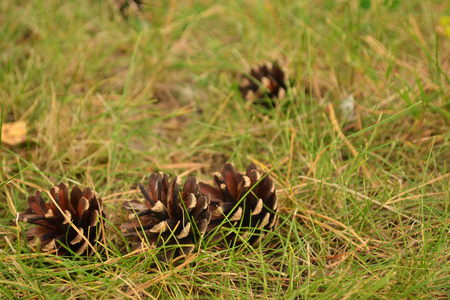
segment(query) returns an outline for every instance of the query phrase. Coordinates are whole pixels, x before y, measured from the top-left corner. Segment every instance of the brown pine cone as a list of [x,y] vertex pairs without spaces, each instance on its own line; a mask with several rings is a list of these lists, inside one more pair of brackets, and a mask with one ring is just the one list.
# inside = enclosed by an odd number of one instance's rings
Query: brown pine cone
[[131,14],[142,11],[143,0],[115,0],[115,6],[117,7],[124,18],[128,18],[130,14]]
[[[23,214],[19,214],[19,221],[39,225],[26,231],[26,236],[31,245],[35,247],[36,243],[35,237],[39,239],[40,249],[43,252],[50,252],[62,256],[70,255],[73,253],[81,255],[92,255],[97,248],[97,242],[103,239],[105,230],[103,221],[100,217],[105,218],[103,211],[102,200],[98,198],[88,187],[82,190],[76,186],[73,187],[69,197],[69,192],[66,184],[60,182],[59,186],[55,186],[50,189],[50,193],[54,201],[45,204],[41,197],[41,192],[37,191],[34,196],[28,196],[28,207]],[[75,225],[78,231],[72,226]],[[55,202],[59,207],[55,206]]]
[[[200,193],[196,177],[189,177],[186,181],[182,190],[180,180],[177,176],[169,182],[167,174],[161,173],[153,173],[149,179],[149,188],[145,189],[140,183],[139,185],[142,193],[145,199],[144,203],[134,200],[123,204],[123,207],[130,212],[129,218],[133,220],[121,225],[121,230],[125,236],[133,236],[137,242],[146,243],[160,247],[163,245],[168,246],[168,249],[161,258],[162,261],[168,261],[182,255],[188,255],[192,252],[203,236],[207,228],[210,218],[210,213],[208,212],[209,198]],[[182,245],[179,247],[174,247],[177,245]]]
[[[240,228],[241,238],[248,239],[250,244],[256,245],[265,234],[276,226],[278,219],[278,203],[274,183],[269,174],[260,175],[255,165],[252,162],[248,167],[245,175],[235,171],[234,166],[227,162],[222,168],[221,173],[214,173],[214,187],[203,183],[199,184],[201,193],[210,196],[210,205],[211,219],[208,227],[207,232],[214,232],[217,227],[223,225],[230,227]],[[221,232],[220,231],[213,236],[213,240],[221,239],[223,235],[227,235],[226,240],[227,244],[237,243],[241,243],[241,239],[237,238],[235,234],[229,231]]]
[[[239,89],[242,97],[247,100],[252,101],[257,104],[260,104],[268,108],[272,108],[277,104],[273,99],[281,99],[285,97],[287,90],[285,72],[275,63],[266,62],[262,65],[253,67],[249,75],[242,75],[241,82]],[[271,99],[268,102],[267,98]]]

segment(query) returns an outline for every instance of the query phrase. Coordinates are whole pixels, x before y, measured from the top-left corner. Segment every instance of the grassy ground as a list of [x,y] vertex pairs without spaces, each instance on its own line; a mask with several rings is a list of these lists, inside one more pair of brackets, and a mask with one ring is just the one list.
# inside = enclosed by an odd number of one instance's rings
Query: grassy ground
[[[316,1],[156,1],[124,19],[111,1],[1,0],[0,7],[0,95],[3,123],[25,119],[28,125],[27,142],[16,146],[1,145],[0,228],[0,294],[2,298],[89,299],[193,298],[346,299],[448,299],[450,287],[450,87],[450,37],[443,34],[439,19],[450,15],[450,4],[446,0],[422,1],[371,0],[367,1],[322,0]],[[223,251],[204,242],[187,260],[168,266],[156,263],[152,251],[141,255],[127,255],[127,249],[117,227],[127,219],[121,202],[140,198],[135,185],[158,169],[185,178],[191,174],[206,182],[228,160],[242,170],[253,160],[262,169],[272,169],[281,206],[279,227],[256,247],[245,246]],[[109,244],[105,257],[74,261],[31,252],[23,239],[24,224],[14,225],[15,213],[25,210],[27,197],[37,189],[45,190],[60,182],[94,187],[106,204]],[[239,98],[238,74],[265,60],[279,60],[291,76],[292,93],[269,113]],[[342,102],[352,94],[356,104],[350,114],[343,113]]]

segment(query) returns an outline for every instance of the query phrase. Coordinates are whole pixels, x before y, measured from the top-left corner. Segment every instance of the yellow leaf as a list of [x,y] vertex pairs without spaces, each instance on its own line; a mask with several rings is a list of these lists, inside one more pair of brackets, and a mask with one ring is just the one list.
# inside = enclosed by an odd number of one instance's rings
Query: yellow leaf
[[443,36],[445,36],[450,37],[450,16],[442,16],[440,19],[439,25],[437,27],[437,31]]
[[16,121],[18,122],[8,123],[3,123],[2,125],[2,129],[1,142],[7,144],[12,145],[16,145],[26,141],[26,133],[27,135],[26,122],[24,121]]

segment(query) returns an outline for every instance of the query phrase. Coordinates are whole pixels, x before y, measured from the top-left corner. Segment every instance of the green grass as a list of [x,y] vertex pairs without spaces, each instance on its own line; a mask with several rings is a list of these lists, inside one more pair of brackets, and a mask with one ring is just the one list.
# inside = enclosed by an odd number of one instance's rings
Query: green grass
[[[450,287],[450,129],[450,37],[437,34],[440,17],[450,14],[449,1],[339,1],[156,1],[124,19],[111,1],[4,0],[0,2],[0,101],[2,105],[2,123],[25,120],[28,126],[27,143],[15,146],[1,145],[0,165],[0,294],[2,298],[89,299],[193,298],[346,299],[448,299]],[[127,218],[121,202],[141,198],[135,185],[152,172],[161,170],[172,175],[193,175],[208,183],[224,162],[231,161],[242,172],[253,159],[262,169],[272,169],[281,206],[279,227],[255,247],[245,245],[224,251],[204,241],[188,259],[171,265],[158,264],[153,251],[131,256],[117,228]],[[23,239],[24,224],[15,225],[15,213],[25,210],[27,195],[61,182],[89,186],[91,181],[106,206],[108,246],[104,257],[72,260],[32,252]],[[278,60],[289,72],[293,92],[269,113],[242,100],[237,89],[239,74],[266,60]],[[340,111],[341,101],[353,94],[358,110],[348,118]]]

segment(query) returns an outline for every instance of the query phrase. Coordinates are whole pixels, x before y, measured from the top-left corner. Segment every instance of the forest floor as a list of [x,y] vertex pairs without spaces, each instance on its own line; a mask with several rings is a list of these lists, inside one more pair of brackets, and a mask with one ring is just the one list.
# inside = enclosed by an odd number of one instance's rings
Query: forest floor
[[[0,7],[0,101],[3,131],[0,153],[0,297],[35,299],[133,299],[152,298],[203,299],[449,299],[450,285],[450,5],[449,1],[343,0],[293,1],[144,1],[140,11],[133,5],[121,13],[113,1],[1,0]],[[150,173],[162,171],[185,180],[189,175],[211,184],[213,175],[228,160],[242,173],[252,161],[262,171],[270,171],[275,183],[280,209],[278,226],[256,246],[244,245],[224,249],[203,240],[190,256],[169,264],[159,263],[151,250],[138,254],[129,253],[128,241],[121,236],[119,225],[128,219],[121,203],[133,199],[142,200],[137,184],[148,180]],[[47,191],[59,182],[93,188],[104,201],[107,224],[107,244],[102,255],[86,258],[66,258],[33,251],[24,237],[24,231],[32,226],[14,221],[27,206],[27,197],[37,190]],[[269,109],[241,98],[238,87],[241,74],[266,61],[276,61],[285,69],[289,83],[288,94]],[[5,127],[22,123],[17,143]]]

